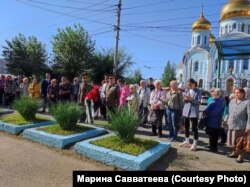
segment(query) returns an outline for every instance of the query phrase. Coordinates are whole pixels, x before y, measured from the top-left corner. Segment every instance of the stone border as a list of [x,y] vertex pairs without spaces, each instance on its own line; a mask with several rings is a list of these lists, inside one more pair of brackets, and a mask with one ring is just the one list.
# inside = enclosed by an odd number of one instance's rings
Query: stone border
[[11,134],[15,134],[15,135],[19,134],[24,130],[29,128],[33,128],[43,126],[50,125],[55,123],[55,121],[46,121],[37,123],[22,125],[18,125],[7,123],[0,121],[0,130],[4,131]]
[[98,128],[91,126],[85,125],[94,129],[90,130],[88,130],[81,133],[74,134],[65,136],[61,135],[57,135],[38,130],[36,128],[30,129],[25,130],[23,134],[25,138],[32,140],[36,142],[40,143],[53,147],[59,148],[63,148],[73,143],[86,139],[95,137],[103,134],[107,132],[106,130],[102,128]]
[[148,166],[149,166],[157,160],[163,155],[167,152],[171,145],[170,143],[166,142],[159,142],[159,144],[158,145],[143,153],[138,156],[135,156],[115,151],[102,147],[97,146],[90,143],[91,141],[104,138],[113,135],[113,134],[109,135],[111,134],[96,138],[95,138],[80,142],[75,145],[75,148],[76,152],[92,159],[97,160],[106,164],[116,166],[123,169],[128,170],[146,170]]
[[15,112],[12,110],[6,109],[2,109],[2,111],[0,111],[0,115],[9,114]]

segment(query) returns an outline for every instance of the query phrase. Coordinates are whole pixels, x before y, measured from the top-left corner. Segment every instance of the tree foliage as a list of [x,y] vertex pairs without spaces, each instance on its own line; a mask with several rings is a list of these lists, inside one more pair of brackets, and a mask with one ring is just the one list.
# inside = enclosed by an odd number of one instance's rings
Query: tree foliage
[[8,71],[12,74],[19,75],[21,74],[26,76],[29,77],[33,75],[42,76],[45,72],[49,70],[49,68],[47,64],[46,65],[47,59],[47,53],[45,47],[45,45],[38,41],[36,37],[32,36],[26,38],[23,34],[19,34],[19,35],[15,37],[10,41],[6,40],[6,46],[3,46],[3,52],[2,54],[4,58],[8,63],[7,65],[8,69]]
[[169,86],[170,82],[171,81],[176,79],[175,73],[175,69],[174,65],[169,62],[171,61],[168,61],[164,69],[164,72],[162,76],[163,86]]
[[79,75],[89,67],[91,67],[91,62],[93,55],[94,50],[95,42],[91,40],[91,38],[87,32],[83,27],[79,25],[75,25],[74,27],[67,27],[64,29],[58,29],[58,33],[54,37],[52,42],[54,55],[54,60],[52,68],[55,72],[61,75],[68,77],[69,79],[73,79],[74,77]]
[[[112,49],[108,49],[110,50],[104,50],[95,54],[93,59],[89,66],[87,67],[87,71],[89,71],[91,76],[91,79],[95,82],[96,82],[100,83],[103,79],[105,74],[109,74],[113,73],[114,63],[114,53]],[[132,58],[132,56],[127,53],[124,49],[121,49],[118,53],[118,61],[116,71],[116,77],[120,79],[123,79],[129,68],[133,63]]]
[[128,79],[131,84],[139,84],[142,79],[143,79],[142,74],[140,69],[136,69],[129,77]]

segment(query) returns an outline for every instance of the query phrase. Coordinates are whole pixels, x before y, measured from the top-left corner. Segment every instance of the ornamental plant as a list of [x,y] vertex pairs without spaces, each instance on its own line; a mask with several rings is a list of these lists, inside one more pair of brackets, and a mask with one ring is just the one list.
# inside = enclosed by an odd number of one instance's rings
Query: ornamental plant
[[14,102],[14,107],[23,118],[28,121],[32,121],[35,120],[36,117],[35,116],[37,111],[39,107],[39,100],[30,98],[31,97],[22,97]]
[[134,137],[139,125],[141,120],[139,118],[137,112],[129,110],[127,107],[124,107],[121,111],[117,111],[114,113],[109,112],[110,120],[110,124],[111,128],[114,132],[123,142],[127,142],[129,143],[134,141]]
[[81,107],[74,103],[70,103],[69,102],[65,103],[60,103],[56,105],[52,106],[52,114],[63,130],[71,130],[75,128],[79,119],[80,119],[82,112],[82,111]]

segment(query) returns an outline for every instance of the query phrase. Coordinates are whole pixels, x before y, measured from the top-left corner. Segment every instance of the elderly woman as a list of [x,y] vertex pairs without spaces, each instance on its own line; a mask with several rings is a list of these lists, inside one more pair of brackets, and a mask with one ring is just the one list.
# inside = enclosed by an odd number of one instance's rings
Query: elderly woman
[[180,115],[183,108],[184,103],[183,100],[183,96],[182,92],[178,91],[178,85],[176,81],[171,81],[170,84],[170,90],[166,95],[166,100],[162,102],[167,106],[167,120],[169,128],[170,133],[169,137],[169,141],[172,141],[177,139],[179,128],[178,124],[180,119]]
[[190,121],[192,122],[192,130],[194,134],[194,139],[193,144],[189,150],[196,151],[197,147],[198,135],[198,126],[199,108],[201,96],[200,90],[196,88],[196,81],[193,79],[189,79],[188,82],[188,88],[184,94],[184,102],[185,102],[182,115],[184,116],[185,126],[185,140],[180,146],[186,147],[190,147],[189,139],[189,135]]
[[126,98],[129,110],[130,111],[134,112],[134,113],[138,114],[140,101],[140,97],[138,93],[137,94],[135,85],[131,85],[129,86],[130,88],[130,94],[126,97],[128,98]]
[[162,82],[161,80],[157,80],[154,82],[155,88],[151,93],[150,98],[150,105],[151,105],[150,109],[151,115],[150,119],[152,126],[152,134],[153,136],[157,135],[157,125],[158,127],[158,137],[162,138],[162,122],[164,111],[164,103],[163,105],[162,100],[165,100],[165,95],[166,95],[162,88],[161,89]]
[[37,78],[34,78],[32,82],[29,86],[28,90],[29,94],[29,97],[38,99],[39,97],[40,99],[40,88]]
[[217,152],[218,139],[220,134],[220,130],[222,119],[223,114],[225,106],[225,102],[223,98],[219,97],[221,96],[221,90],[217,88],[213,90],[212,94],[212,98],[213,98],[211,102],[203,112],[203,116],[205,119],[206,133],[208,134],[209,138],[209,146],[206,146],[213,152]]
[[[245,135],[246,131],[248,132],[250,128],[250,101],[245,98],[245,90],[241,88],[236,88],[234,91],[235,99],[232,99],[229,104],[229,113],[227,118],[224,119],[227,121],[224,121],[228,124],[228,128],[227,145],[230,147],[235,147],[237,138],[241,137],[241,136]],[[239,155],[238,154],[234,148],[232,152],[232,153],[228,155],[228,157],[235,158]],[[244,158],[238,158],[240,159],[238,160],[242,159]]]

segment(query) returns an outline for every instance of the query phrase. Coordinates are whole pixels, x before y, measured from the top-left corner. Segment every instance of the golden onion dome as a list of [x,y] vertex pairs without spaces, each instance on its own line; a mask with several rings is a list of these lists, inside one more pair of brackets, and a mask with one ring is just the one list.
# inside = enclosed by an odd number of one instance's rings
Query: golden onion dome
[[210,44],[213,44],[215,42],[216,38],[215,39],[214,35],[210,34],[209,41]]
[[234,17],[250,17],[250,1],[248,0],[230,0],[229,3],[225,4],[221,11],[220,20],[221,21]]
[[198,20],[193,23],[192,27],[192,31],[205,30],[210,30],[211,28],[211,23],[205,18],[203,14],[198,18]]

